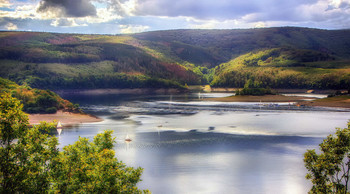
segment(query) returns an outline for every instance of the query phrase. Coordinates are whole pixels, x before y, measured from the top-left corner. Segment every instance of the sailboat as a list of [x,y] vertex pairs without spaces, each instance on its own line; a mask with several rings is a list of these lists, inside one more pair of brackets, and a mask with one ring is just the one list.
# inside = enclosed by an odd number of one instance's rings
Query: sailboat
[[127,133],[125,140],[127,142],[131,142],[132,140],[128,135]]
[[61,121],[59,121],[56,128],[59,135],[61,134],[62,130],[62,126],[60,122]]

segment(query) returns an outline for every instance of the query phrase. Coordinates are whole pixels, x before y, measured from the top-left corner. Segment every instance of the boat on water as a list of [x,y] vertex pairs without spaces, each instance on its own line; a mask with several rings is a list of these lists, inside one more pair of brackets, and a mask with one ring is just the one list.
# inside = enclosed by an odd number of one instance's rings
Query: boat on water
[[131,142],[133,140],[127,135],[125,139],[126,142]]
[[62,130],[62,125],[60,121],[59,121],[56,128],[59,135],[61,134]]

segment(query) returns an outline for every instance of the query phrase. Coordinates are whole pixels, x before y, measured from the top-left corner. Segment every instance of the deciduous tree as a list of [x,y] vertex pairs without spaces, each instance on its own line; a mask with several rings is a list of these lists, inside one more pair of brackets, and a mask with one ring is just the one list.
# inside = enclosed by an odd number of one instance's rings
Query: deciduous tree
[[306,178],[312,180],[313,185],[309,193],[348,193],[348,189],[350,172],[350,122],[349,120],[347,128],[341,129],[337,129],[335,135],[329,135],[320,145],[320,152],[322,153],[317,154],[315,150],[308,150],[304,155],[304,161],[306,167],[309,172],[306,176]]
[[55,129],[55,123],[42,123],[29,128],[28,115],[22,112],[23,105],[9,94],[5,92],[0,99],[0,193],[46,193],[50,192],[59,193],[135,193],[149,192],[140,190],[135,186],[140,180],[143,168],[136,168],[128,167],[123,163],[117,160],[113,148],[114,141],[111,130],[96,136],[92,143],[86,138],[80,138],[77,142],[72,145],[65,146],[61,152],[57,147],[58,143],[57,137],[47,135]]

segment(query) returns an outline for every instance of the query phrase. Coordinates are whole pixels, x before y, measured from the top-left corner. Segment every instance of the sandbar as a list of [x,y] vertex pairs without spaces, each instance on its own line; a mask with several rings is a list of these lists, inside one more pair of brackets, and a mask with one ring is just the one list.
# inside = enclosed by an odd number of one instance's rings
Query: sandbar
[[345,108],[350,108],[350,96],[345,95],[343,96],[332,97],[328,98],[320,99],[309,97],[295,96],[273,95],[266,95],[262,96],[233,96],[218,98],[212,98],[202,99],[205,101],[209,101],[230,102],[284,102],[297,102],[298,105],[309,106],[318,107],[316,106],[323,107]]
[[319,99],[312,101],[306,101],[298,103],[301,105],[310,106],[330,107],[341,108],[350,108],[350,96],[344,95],[342,96],[331,97],[329,98]]
[[293,96],[273,95],[265,95],[263,96],[233,96],[217,98],[212,98],[202,99],[205,101],[210,101],[229,102],[299,102],[307,100],[312,100],[316,98],[305,97],[297,96]]
[[57,111],[57,113],[53,114],[30,114],[29,117],[29,123],[32,125],[39,124],[41,120],[42,121],[51,122],[55,120],[61,122],[63,126],[68,126],[82,123],[86,123],[99,122],[103,120],[99,118],[92,115],[87,114],[75,113],[65,112],[61,111]]

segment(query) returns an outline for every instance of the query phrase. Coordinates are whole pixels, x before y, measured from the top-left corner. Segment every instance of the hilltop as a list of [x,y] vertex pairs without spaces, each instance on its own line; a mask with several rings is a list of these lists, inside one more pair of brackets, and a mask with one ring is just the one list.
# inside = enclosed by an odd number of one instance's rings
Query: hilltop
[[0,32],[0,76],[4,77],[19,83],[26,83],[32,87],[56,89],[118,88],[181,88],[185,85],[211,83],[212,86],[229,87],[242,87],[248,79],[261,87],[342,89],[349,89],[350,71],[350,30],[326,30],[291,27],[275,28],[222,30],[174,30],[147,32],[127,35],[93,35],[26,32]]

